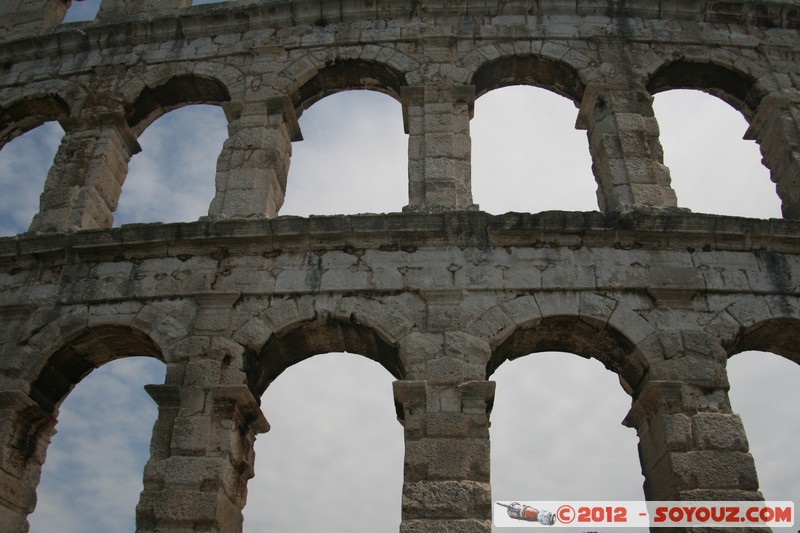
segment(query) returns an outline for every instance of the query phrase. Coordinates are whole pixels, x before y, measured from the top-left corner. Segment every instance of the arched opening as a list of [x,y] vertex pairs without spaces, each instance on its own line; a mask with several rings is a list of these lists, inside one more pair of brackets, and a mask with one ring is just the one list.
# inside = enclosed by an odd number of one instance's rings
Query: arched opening
[[357,531],[366,529],[381,533],[397,532],[400,523],[401,495],[403,479],[403,427],[396,421],[392,392],[393,376],[376,363],[356,354],[332,353],[313,357],[289,368],[262,395],[262,409],[270,423],[271,431],[256,440],[255,476],[248,484],[248,504],[244,509],[244,532],[251,533],[266,531]]
[[627,391],[636,387],[645,373],[644,365],[632,355],[633,346],[623,334],[600,320],[592,323],[588,317],[578,317],[566,315],[555,315],[543,318],[528,326],[519,328],[511,335],[495,347],[487,366],[487,380],[505,360],[512,360],[527,354],[551,351],[562,351],[576,354],[586,358],[596,358],[607,368],[618,375],[625,385]]
[[800,436],[800,417],[797,412],[797,392],[800,381],[800,320],[793,318],[772,318],[743,329],[728,349],[729,358],[727,368],[730,389],[729,394],[732,410],[741,416],[758,474],[760,490],[766,500],[789,501],[800,501],[800,488],[795,475],[800,469],[800,462],[793,444]]
[[781,203],[767,168],[763,166],[758,145],[753,141],[742,140],[749,125],[742,115],[719,98],[698,90],[672,90],[655,95],[654,108],[659,123],[661,143],[664,151],[664,162],[670,169],[672,184],[677,196],[679,206],[698,212],[760,218],[781,218]]
[[[543,500],[642,500],[643,480],[637,452],[637,432],[620,424],[630,410],[631,400],[625,391],[639,382],[645,370],[635,360],[632,344],[618,331],[606,324],[591,324],[587,317],[552,316],[518,329],[496,347],[487,367],[487,375],[497,383],[491,419],[493,500],[522,500],[536,498]],[[584,361],[563,352],[597,360],[611,372],[604,371],[597,361]]]
[[77,384],[94,370],[113,360],[137,356],[145,356],[161,360],[162,356],[160,350],[150,338],[139,330],[125,326],[103,325],[88,329],[75,337],[50,356],[31,386],[30,397],[47,413],[57,413],[60,404],[73,388]]
[[386,65],[374,62],[350,59],[343,59],[330,62],[315,70],[307,72],[307,76],[298,87],[292,98],[300,115],[315,103],[327,96],[344,91],[363,89],[375,91],[386,94],[399,101],[401,88],[406,85],[403,74]]
[[[148,457],[151,431],[157,408],[142,389],[143,384],[164,382],[165,369],[159,348],[145,333],[126,326],[104,325],[90,328],[75,336],[50,356],[31,386],[30,396],[43,410],[59,420],[52,447],[48,449],[41,484],[37,491],[39,502],[31,520],[33,531],[130,531],[142,482],[143,467]],[[45,449],[47,444],[42,435],[33,445]]]
[[95,19],[100,7],[101,0],[72,0],[63,21],[63,23],[85,21],[91,21]]
[[304,323],[270,340],[248,363],[251,388],[271,426],[271,431],[256,440],[255,478],[248,484],[248,504],[244,509],[245,531],[356,531],[369,524],[370,531],[397,531],[400,520],[400,506],[403,472],[403,429],[397,421],[391,383],[404,375],[397,348],[384,339],[373,329],[354,320],[345,322],[321,317],[316,320]]
[[[491,378],[496,382],[495,400],[491,416],[491,462],[492,494],[494,500],[596,500],[643,500],[641,467],[638,460],[636,431],[621,424],[631,405],[630,397],[620,387],[617,376],[603,368],[595,359],[587,361],[568,353],[544,352],[529,355],[501,365]],[[504,512],[499,507],[493,512]]]
[[547,89],[578,103],[582,100],[585,86],[578,72],[571,66],[560,61],[542,56],[514,56],[501,58],[482,65],[473,76],[472,83],[475,87],[477,98],[494,89],[518,84],[535,86]]
[[481,66],[472,77],[476,95],[475,114],[471,122],[473,199],[485,212],[500,213],[509,211],[532,212],[547,210],[597,210],[596,188],[586,134],[575,129],[577,114],[576,106],[582,99],[585,87],[579,73],[570,65],[546,56],[524,56],[502,57]]
[[43,190],[46,179],[64,132],[58,122],[52,121],[44,124],[15,138],[3,146],[0,152],[0,187],[3,191],[0,210],[0,236],[14,235],[26,232],[39,207],[39,198]]
[[0,106],[0,149],[15,138],[47,122],[59,120],[66,118],[70,115],[70,107],[60,96],[53,94],[42,94],[24,98],[4,108]]
[[162,222],[193,221],[207,214],[209,204],[214,197],[217,158],[227,137],[227,121],[220,107],[212,105],[192,105],[173,110],[152,123],[138,138],[143,151],[131,158],[128,174],[115,215],[115,225],[137,222]]
[[[759,489],[766,501],[800,501],[800,486],[797,481],[797,473],[800,469],[800,459],[796,452],[796,443],[800,437],[800,416],[797,411],[797,392],[800,381],[800,358],[795,354],[794,360],[771,353],[759,351],[747,351],[732,356],[726,365],[730,387],[729,396],[733,412],[740,415],[746,432],[750,451],[754,459],[758,475]],[[796,350],[800,344],[794,344]]]
[[706,213],[762,218],[781,217],[780,200],[766,168],[762,165],[759,147],[755,142],[742,140],[764,94],[758,86],[754,77],[736,69],[710,62],[680,59],[666,64],[653,73],[647,83],[647,90],[655,96],[654,108],[659,124],[665,164],[670,168],[670,173],[679,206]]
[[650,93],[654,94],[673,89],[697,89],[717,97],[726,102],[741,113],[749,121],[753,116],[764,93],[757,87],[755,79],[751,76],[732,68],[709,62],[680,59],[666,64],[653,73],[647,83],[647,88]]
[[227,88],[223,83],[218,80],[189,74],[172,76],[161,84],[146,87],[141,91],[135,101],[127,107],[127,123],[138,136],[154,121],[169,111],[193,104],[219,104],[230,101],[231,97]]
[[531,86],[509,86],[488,92],[476,101],[474,117],[471,122],[473,200],[485,211],[498,214],[510,211],[531,212],[554,210],[589,211],[597,210],[596,184],[592,171],[592,163],[585,132],[574,129],[578,111],[570,100],[551,91]]
[[248,361],[248,376],[250,388],[256,398],[260,397],[271,383],[285,370],[295,364],[315,355],[332,352],[345,352],[362,354],[383,366],[396,379],[403,379],[405,371],[399,357],[398,348],[383,338],[371,327],[361,324],[358,317],[354,316],[348,321],[335,320],[330,317],[319,317],[315,320],[300,324],[276,337],[271,338],[258,354],[253,354]]
[[35,512],[29,518],[32,533],[55,531],[67,533],[80,533],[88,531],[103,531],[109,533],[128,533],[135,529],[135,509],[142,487],[142,472],[149,455],[151,431],[157,416],[157,407],[144,390],[143,385],[164,382],[165,367],[160,361],[144,357],[131,357],[106,364],[83,379],[58,409],[57,433],[51,440],[37,493],[38,500]]
[[[317,101],[312,107],[303,113],[299,120],[304,140],[292,145],[293,156],[287,180],[286,197],[279,214],[304,216],[367,213],[399,212],[408,200],[408,135],[404,134],[401,105],[395,99],[373,90],[359,90],[334,93],[318,101],[310,96],[304,102]],[[317,88],[323,95],[327,92],[323,85]]]

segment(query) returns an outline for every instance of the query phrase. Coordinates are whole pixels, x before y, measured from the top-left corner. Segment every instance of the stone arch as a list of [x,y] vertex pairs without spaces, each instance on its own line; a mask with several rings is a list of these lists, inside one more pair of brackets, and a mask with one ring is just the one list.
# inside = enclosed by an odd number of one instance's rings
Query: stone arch
[[290,96],[299,114],[324,97],[340,91],[361,89],[372,90],[386,94],[399,101],[400,97],[400,88],[406,85],[405,74],[393,67],[383,63],[355,58],[336,58],[314,68],[309,78],[294,89]]
[[37,127],[46,122],[55,120],[62,121],[71,115],[70,105],[57,93],[41,93],[33,95],[26,96],[6,106],[0,106],[0,148],[15,138]]
[[744,351],[758,351],[771,352],[784,357],[800,365],[800,317],[776,317],[761,321],[741,329],[737,337],[726,346],[729,357]]
[[[55,350],[38,359],[41,366],[27,382],[31,384],[27,394],[22,390],[3,390],[4,401],[13,412],[8,419],[13,421],[0,429],[4,456],[9,456],[15,465],[15,472],[2,472],[3,483],[14,487],[15,496],[13,505],[0,504],[0,516],[4,524],[15,523],[26,523],[26,516],[34,510],[36,499],[36,491],[47,448],[54,431],[59,406],[76,384],[97,367],[114,360],[132,356],[147,356],[163,361],[160,349],[150,337],[137,328],[116,324],[97,325],[83,328],[71,327],[76,316],[72,316],[72,321],[66,316],[59,321],[65,330],[73,330],[73,335],[62,335]],[[32,346],[22,351],[30,354]],[[34,347],[42,342],[34,342]]]
[[134,100],[128,105],[126,110],[128,126],[138,135],[160,116],[174,109],[193,104],[220,104],[231,100],[231,95],[227,86],[217,78],[193,74],[177,74],[157,84],[145,86]]
[[146,356],[164,361],[160,347],[147,335],[134,327],[117,325],[99,325],[88,328],[63,343],[61,347],[48,357],[45,364],[31,384],[30,397],[45,411],[54,413],[72,388],[94,369],[113,360],[135,356]]
[[[153,304],[130,303],[124,320],[114,309],[101,305],[94,307],[75,307],[63,309],[57,317],[45,314],[30,326],[35,333],[22,342],[24,346],[21,352],[20,361],[30,360],[37,362],[27,366],[23,378],[30,383],[35,382],[48,364],[48,358],[64,348],[74,339],[78,339],[94,328],[110,328],[118,330],[124,336],[126,332],[138,337],[144,342],[148,341],[157,349],[157,353],[146,354],[168,363],[172,362],[170,358],[171,353],[167,348],[189,335],[184,325],[172,315]],[[121,355],[104,361],[100,364],[125,356]],[[91,313],[93,325],[88,324]]]
[[255,396],[259,397],[268,386],[275,379],[287,368],[314,355],[330,352],[346,352],[360,354],[379,363],[398,379],[402,379],[404,374],[397,347],[389,344],[377,334],[375,330],[361,324],[329,318],[321,317],[315,320],[303,323],[280,337],[273,337],[252,360],[248,372],[249,385]]
[[490,376],[503,362],[536,352],[549,351],[570,352],[586,358],[596,358],[608,369],[618,374],[626,391],[631,395],[646,374],[652,349],[640,349],[656,330],[638,314],[620,302],[592,293],[577,295],[573,293],[565,294],[545,293],[523,296],[491,308],[468,328],[470,332],[487,341],[492,349],[492,355],[487,364],[486,375]]
[[671,89],[695,89],[708,93],[721,99],[742,113],[748,122],[752,120],[762,98],[766,95],[766,91],[759,85],[756,77],[742,70],[707,59],[693,59],[681,58],[662,65],[649,75],[645,85],[650,94],[654,94]]
[[628,360],[634,348],[628,339],[619,331],[613,328],[600,328],[583,320],[579,316],[557,315],[545,318],[535,327],[517,329],[509,338],[495,349],[487,367],[487,376],[497,368],[502,362],[533,353],[548,351],[570,352],[585,358],[594,358],[599,360],[610,370],[618,374],[629,383],[638,383],[643,374],[642,369],[637,367],[633,362]]
[[746,302],[737,300],[720,311],[713,320],[705,326],[705,331],[716,339],[722,350],[726,351],[729,357],[741,352],[753,350],[771,352],[800,364],[800,298],[781,295],[770,295]]
[[376,311],[372,305],[349,307],[344,305],[334,315],[326,311],[316,312],[313,316],[276,326],[275,331],[258,351],[250,351],[246,365],[249,385],[254,397],[259,398],[274,379],[290,366],[315,355],[331,352],[347,352],[362,355],[379,363],[398,379],[404,379],[405,370],[399,355],[399,343],[393,334],[405,331],[406,327],[395,324],[381,324],[381,315],[369,317],[363,312],[370,309]]
[[542,55],[515,56],[504,56],[482,64],[474,73],[470,82],[475,88],[476,98],[494,89],[512,85],[531,85],[549,90],[569,99],[577,105],[581,102],[585,88],[585,83],[577,69],[568,63]]

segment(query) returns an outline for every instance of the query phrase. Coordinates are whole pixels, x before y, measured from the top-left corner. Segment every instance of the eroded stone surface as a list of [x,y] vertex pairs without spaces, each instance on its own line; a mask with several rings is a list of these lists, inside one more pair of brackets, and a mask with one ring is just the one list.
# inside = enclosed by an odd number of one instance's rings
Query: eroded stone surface
[[[137,517],[137,532],[240,531],[255,435],[270,429],[258,406],[258,397],[286,367],[318,352],[346,351],[372,357],[396,377],[393,395],[407,444],[402,531],[490,531],[489,424],[495,385],[486,379],[503,361],[541,350],[567,351],[598,359],[618,375],[633,404],[625,423],[638,431],[646,497],[659,500],[759,499],[757,478],[744,430],[727,397],[726,357],[744,349],[770,350],[800,362],[800,239],[799,134],[800,26],[796,6],[787,2],[507,2],[496,5],[393,1],[384,5],[325,1],[265,2],[242,0],[199,6],[185,0],[154,2],[104,0],[96,21],[60,25],[67,1],[6,2],[0,9],[0,145],[47,120],[59,120],[66,130],[29,233],[0,241],[0,530],[25,532],[58,403],[88,371],[112,359],[136,354],[156,357],[167,363],[167,382],[147,389],[159,407]],[[475,98],[492,89],[514,83],[535,84],[570,98],[580,110],[577,126],[588,131],[601,212],[486,215],[471,203],[469,123]],[[356,88],[377,89],[401,101],[409,140],[409,200],[402,214],[279,218],[293,142],[303,138],[296,119],[315,101],[332,92]],[[785,220],[753,220],[691,214],[676,208],[651,106],[653,93],[676,87],[694,87],[716,93],[746,116],[782,199]],[[222,105],[229,124],[207,220],[192,223],[109,228],[137,137],[154,119],[177,106],[200,102]]]

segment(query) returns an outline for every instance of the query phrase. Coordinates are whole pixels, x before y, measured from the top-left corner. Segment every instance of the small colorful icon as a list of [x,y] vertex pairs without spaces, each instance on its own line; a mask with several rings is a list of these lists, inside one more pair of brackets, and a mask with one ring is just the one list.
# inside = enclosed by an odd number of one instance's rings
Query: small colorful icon
[[543,525],[551,526],[556,522],[556,517],[554,513],[547,511],[541,511],[535,508],[515,502],[509,504],[505,504],[497,501],[496,504],[506,508],[509,516],[513,519],[531,522],[537,522]]

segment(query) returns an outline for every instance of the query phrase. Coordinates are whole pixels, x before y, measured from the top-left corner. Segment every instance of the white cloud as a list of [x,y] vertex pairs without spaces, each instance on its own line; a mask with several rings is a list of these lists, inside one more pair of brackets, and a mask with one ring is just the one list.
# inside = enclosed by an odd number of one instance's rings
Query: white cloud
[[63,134],[63,130],[57,122],[49,122],[7,143],[0,152],[0,190],[4,191],[0,197],[0,236],[14,235],[26,231],[39,208],[39,196],[43,190],[48,171],[53,162],[54,157]]
[[127,223],[193,221],[207,214],[209,204],[215,193],[215,178],[216,162],[227,134],[227,122],[221,109],[216,106],[196,105],[175,110],[158,119],[145,130],[138,140],[143,150],[132,157],[115,218],[115,226]]
[[102,531],[106,533],[128,533],[134,529],[134,511],[142,485],[142,471],[148,456],[150,432],[157,415],[156,406],[143,389],[144,384],[164,382],[165,366],[158,361],[144,358],[131,358],[110,363],[94,371],[77,386],[60,407],[57,430],[49,448],[39,487],[37,509],[30,517],[31,533]]

